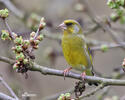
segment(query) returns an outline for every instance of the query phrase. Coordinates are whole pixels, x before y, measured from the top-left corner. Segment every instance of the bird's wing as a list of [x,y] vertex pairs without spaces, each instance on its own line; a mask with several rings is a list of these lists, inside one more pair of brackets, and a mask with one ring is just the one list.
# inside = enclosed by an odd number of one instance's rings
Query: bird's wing
[[79,35],[81,39],[82,37],[83,43],[83,48],[85,52],[87,59],[91,67],[92,65],[92,52],[86,43],[84,35],[80,35]]
[[92,71],[93,70],[93,66],[92,57],[91,51],[87,44],[86,44],[84,35],[79,36],[83,39],[83,48],[85,52],[88,63],[89,64],[87,69],[86,72],[87,75],[94,75]]
[[84,47],[83,47],[86,55],[87,61],[88,59],[89,67],[92,67],[93,66],[92,61],[92,56],[87,45],[88,44],[84,44]]

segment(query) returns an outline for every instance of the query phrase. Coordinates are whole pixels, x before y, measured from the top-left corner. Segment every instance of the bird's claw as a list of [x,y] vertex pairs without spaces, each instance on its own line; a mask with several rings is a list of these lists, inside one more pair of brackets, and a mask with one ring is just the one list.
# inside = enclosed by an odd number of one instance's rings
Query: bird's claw
[[82,80],[85,80],[86,73],[84,72],[82,73],[81,74]]
[[66,68],[63,72],[64,76],[64,80],[65,80],[65,76],[70,73],[68,72],[73,68],[69,67],[71,68]]

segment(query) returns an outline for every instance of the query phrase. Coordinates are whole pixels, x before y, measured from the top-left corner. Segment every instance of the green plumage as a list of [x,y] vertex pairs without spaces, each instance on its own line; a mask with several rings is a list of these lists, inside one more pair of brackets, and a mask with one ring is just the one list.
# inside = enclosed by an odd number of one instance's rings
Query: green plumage
[[[82,72],[85,71],[87,75],[91,75],[89,76],[93,75],[92,70],[92,65],[93,67],[92,61],[92,57],[88,49],[88,47],[85,41],[84,40],[82,33],[83,33],[81,27],[76,21],[72,20],[68,20],[64,21],[64,24],[66,24],[66,29],[64,29],[64,32],[62,40],[62,47],[64,56],[69,65],[73,67],[71,68],[78,70]],[[70,24],[67,24],[68,23]]]

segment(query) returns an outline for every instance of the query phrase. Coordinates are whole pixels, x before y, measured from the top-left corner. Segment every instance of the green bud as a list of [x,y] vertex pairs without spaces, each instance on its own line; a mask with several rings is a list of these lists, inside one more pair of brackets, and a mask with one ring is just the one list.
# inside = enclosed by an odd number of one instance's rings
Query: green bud
[[29,63],[28,62],[28,59],[24,59],[23,62],[25,64]]
[[36,33],[35,32],[31,32],[30,35],[30,37],[34,38],[32,37],[34,37]]
[[29,46],[30,45],[30,41],[28,40],[24,40],[23,43],[23,45]]
[[17,52],[21,52],[23,50],[22,47],[23,46],[17,46],[15,47]]
[[30,42],[33,43],[34,42],[34,38],[32,37],[30,37]]
[[17,63],[16,62],[13,66],[14,71],[15,70],[19,67]]
[[120,0],[115,0],[114,2],[119,5],[120,5],[121,0],[120,2]]
[[11,40],[9,33],[7,30],[2,30],[1,38],[2,40],[6,40],[10,39]]
[[58,99],[59,100],[71,100],[71,94],[69,93],[65,93],[67,94],[61,94]]
[[17,64],[20,64],[20,61],[16,61]]
[[23,39],[21,35],[20,37],[16,37],[14,41],[14,43],[19,45],[22,44],[23,44]]
[[15,50],[12,51],[14,54],[17,53]]
[[118,9],[117,12],[118,17],[119,16],[123,16],[124,10],[125,9],[120,8],[122,9]]
[[37,21],[37,23],[40,19],[40,15],[39,17],[36,13],[32,13],[30,17],[31,19]]
[[37,45],[41,42],[38,40],[34,40],[34,44]]
[[7,13],[9,13],[8,9],[5,8],[5,9],[0,10],[0,17],[3,18],[7,18],[9,14]]
[[101,45],[101,49],[104,53],[105,52],[108,50],[108,46],[106,45]]
[[84,8],[83,4],[79,3],[77,3],[74,8],[75,8],[76,11],[83,11],[84,9]]
[[125,4],[125,0],[120,0],[121,7],[122,6],[124,6]]
[[116,21],[118,17],[118,15],[116,13],[112,13],[110,16],[110,17],[112,21]]
[[110,8],[114,9],[119,8],[119,4],[112,0],[108,0],[107,4]]
[[14,50],[17,48],[13,47],[10,49]]
[[12,31],[12,35],[14,36],[15,39],[17,36],[17,34],[13,32]]
[[43,16],[40,21],[39,29],[41,30],[42,29],[46,26],[45,19]]
[[66,98],[70,98],[71,96],[71,94],[69,93],[67,93],[65,94]]
[[113,95],[112,100],[119,100],[118,96],[114,96]]
[[40,46],[36,45],[32,47],[35,49],[38,49],[39,47]]
[[38,35],[36,39],[40,41],[42,41],[44,37],[43,34],[40,34],[39,37]]
[[16,60],[20,61],[24,60],[25,57],[23,53],[22,52],[18,54],[16,54]]
[[120,23],[123,24],[125,23],[125,16],[121,16],[120,19]]
[[63,100],[62,97],[60,97],[56,100]]
[[62,94],[61,93],[60,97],[64,97],[66,95]]
[[59,100],[64,100],[62,99],[66,96],[63,94],[61,94],[58,99]]
[[28,27],[32,28],[32,30],[36,31],[38,29],[38,25],[40,21],[40,19],[41,17],[34,13],[32,13],[29,17],[27,21],[27,23]]

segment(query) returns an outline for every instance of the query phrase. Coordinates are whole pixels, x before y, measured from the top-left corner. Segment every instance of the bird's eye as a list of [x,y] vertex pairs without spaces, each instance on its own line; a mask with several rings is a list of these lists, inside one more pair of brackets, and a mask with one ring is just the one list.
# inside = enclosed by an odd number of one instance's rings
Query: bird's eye
[[67,26],[70,26],[74,23],[66,23]]

